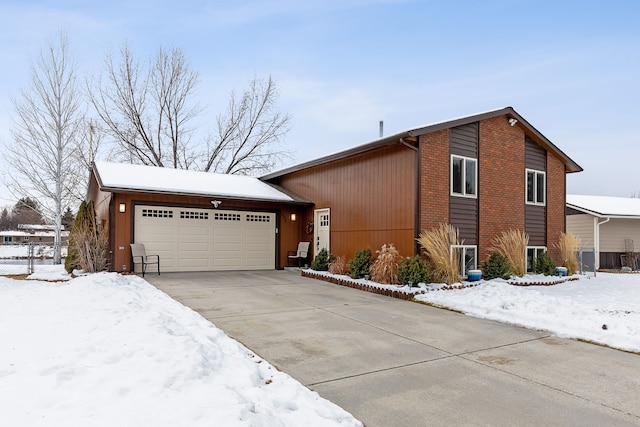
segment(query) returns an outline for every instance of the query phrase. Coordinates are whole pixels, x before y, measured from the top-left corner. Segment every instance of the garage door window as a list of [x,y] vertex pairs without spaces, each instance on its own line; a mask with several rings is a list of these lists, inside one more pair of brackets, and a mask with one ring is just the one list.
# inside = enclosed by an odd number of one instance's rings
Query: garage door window
[[208,217],[208,212],[203,212],[185,211],[181,211],[180,214],[180,218],[183,219],[201,219],[208,220],[209,216]]
[[166,218],[173,218],[173,211],[169,210],[151,209],[143,209],[142,212],[142,217]]
[[215,213],[214,216],[214,220],[219,221],[239,221],[241,220],[241,216],[240,214],[230,213]]
[[270,222],[270,216],[266,215],[265,215],[248,214],[246,220],[249,222]]

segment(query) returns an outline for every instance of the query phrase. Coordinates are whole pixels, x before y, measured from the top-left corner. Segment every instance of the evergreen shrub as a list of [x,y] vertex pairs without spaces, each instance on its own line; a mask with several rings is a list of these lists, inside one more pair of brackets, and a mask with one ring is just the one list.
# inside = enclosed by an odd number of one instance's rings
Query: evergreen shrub
[[535,259],[534,264],[534,272],[538,274],[543,274],[546,276],[552,276],[556,274],[556,265],[546,252],[543,252]]
[[418,255],[411,258],[404,258],[400,261],[398,269],[398,279],[401,285],[405,286],[411,284],[412,286],[416,286],[420,283],[429,283],[429,271],[427,263]]
[[331,258],[329,252],[324,247],[316,256],[313,261],[311,265],[311,269],[318,271],[328,271],[330,262],[331,262]]
[[494,252],[483,264],[482,267],[483,277],[485,280],[489,280],[497,278],[508,279],[510,276],[511,269],[512,269],[507,257],[500,254]]
[[356,253],[355,258],[349,261],[349,265],[352,278],[357,279],[362,278],[370,274],[370,270],[372,262],[372,253],[370,249],[366,249]]

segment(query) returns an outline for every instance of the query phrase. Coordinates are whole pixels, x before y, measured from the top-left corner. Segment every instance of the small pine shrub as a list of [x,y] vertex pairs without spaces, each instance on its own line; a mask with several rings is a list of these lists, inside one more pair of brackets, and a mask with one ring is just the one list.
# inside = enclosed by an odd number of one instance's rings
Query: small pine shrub
[[543,274],[546,276],[555,275],[556,271],[556,265],[546,252],[543,252],[535,259],[534,264],[534,272],[538,274]]
[[370,270],[371,272],[371,279],[377,283],[386,284],[398,284],[398,266],[402,258],[393,244],[388,245],[384,244],[380,250],[376,251],[377,257],[373,263]]
[[355,258],[349,261],[349,266],[352,278],[357,279],[362,278],[370,274],[370,270],[372,261],[372,254],[370,249],[366,249],[356,253]]
[[512,269],[507,257],[495,252],[483,263],[482,268],[483,278],[487,280],[498,278],[507,279],[510,277],[510,273]]
[[411,258],[403,258],[400,262],[398,268],[398,279],[400,284],[404,286],[411,284],[411,286],[416,286],[420,283],[429,283],[429,271],[427,263],[419,256],[417,255]]
[[324,248],[316,255],[311,265],[311,269],[318,271],[328,271],[331,260],[329,252]]
[[346,261],[344,256],[338,256],[329,263],[328,269],[329,273],[339,275],[345,275],[347,271],[347,266]]

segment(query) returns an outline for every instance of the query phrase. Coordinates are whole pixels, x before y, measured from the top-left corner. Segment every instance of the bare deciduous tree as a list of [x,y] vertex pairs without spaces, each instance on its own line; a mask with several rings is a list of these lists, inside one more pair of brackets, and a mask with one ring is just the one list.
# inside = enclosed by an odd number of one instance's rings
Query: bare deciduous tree
[[202,170],[233,174],[263,173],[270,170],[281,158],[290,156],[284,151],[275,150],[275,146],[289,130],[290,116],[277,111],[276,104],[278,94],[275,81],[270,76],[266,81],[255,78],[250,82],[249,86],[240,97],[232,92],[226,113],[218,116],[217,123],[219,136],[215,139],[210,138],[207,145],[206,163]]
[[182,51],[176,48],[169,51],[160,49],[154,61],[145,67],[141,66],[135,58],[129,46],[125,44],[122,48],[119,63],[110,54],[106,60],[106,83],[101,80],[96,84],[88,83],[89,97],[106,132],[116,141],[118,149],[114,154],[118,160],[157,166],[189,169],[193,163],[193,149],[191,145],[192,129],[189,122],[199,113],[199,107],[189,104],[198,80],[198,75],[189,69]]
[[183,52],[176,48],[169,50],[160,49],[154,59],[145,66],[137,61],[128,45],[124,44],[117,62],[111,55],[106,58],[106,75],[96,83],[88,82],[89,96],[106,133],[116,142],[116,149],[112,151],[114,158],[121,161],[166,167],[238,174],[258,173],[268,171],[281,159],[288,156],[286,152],[277,150],[276,145],[288,131],[290,117],[278,111],[276,104],[278,94],[275,81],[270,77],[266,80],[254,78],[240,97],[232,92],[227,111],[217,117],[217,136],[209,136],[201,145],[194,141],[194,128],[191,124],[202,110],[192,101],[198,84],[198,75],[189,68]]
[[7,185],[16,197],[28,197],[39,200],[44,214],[53,219],[55,227],[55,240],[54,263],[60,263],[61,223],[63,208],[70,205],[78,188],[85,184],[87,175],[74,160],[78,135],[82,121],[81,94],[77,86],[74,65],[70,55],[67,37],[64,32],[60,32],[55,42],[49,42],[41,52],[32,68],[31,82],[29,88],[20,92],[20,97],[12,99],[16,113],[12,128],[13,143],[6,146],[7,162],[12,171],[7,177]]

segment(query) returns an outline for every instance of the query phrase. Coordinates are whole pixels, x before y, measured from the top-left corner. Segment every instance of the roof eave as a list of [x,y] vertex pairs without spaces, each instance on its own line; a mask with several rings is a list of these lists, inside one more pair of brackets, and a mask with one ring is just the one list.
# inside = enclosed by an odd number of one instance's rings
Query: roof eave
[[587,209],[586,208],[569,203],[566,203],[566,206],[573,209],[592,216],[599,218],[623,219],[640,219],[640,215],[631,215],[609,214],[595,211]]
[[209,194],[186,192],[167,191],[148,189],[137,189],[117,187],[112,187],[99,185],[100,190],[106,192],[117,193],[140,194],[153,194],[173,196],[188,197],[217,198],[231,200],[235,200],[259,202],[286,203],[287,204],[296,203],[295,200],[289,200],[253,197],[246,197],[218,194]]

